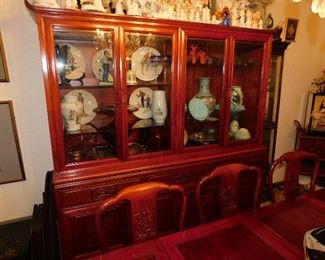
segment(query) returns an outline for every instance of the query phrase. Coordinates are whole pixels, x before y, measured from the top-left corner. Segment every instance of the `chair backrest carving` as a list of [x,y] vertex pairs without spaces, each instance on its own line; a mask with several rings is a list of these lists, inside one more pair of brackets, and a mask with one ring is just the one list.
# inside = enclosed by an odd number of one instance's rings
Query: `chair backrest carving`
[[187,202],[187,198],[183,187],[179,185],[172,185],[156,182],[149,182],[128,187],[122,190],[115,196],[104,201],[99,207],[96,213],[96,232],[100,242],[102,250],[105,251],[108,249],[108,238],[104,231],[103,224],[103,215],[108,209],[113,207],[122,202],[128,202],[130,207],[129,213],[131,222],[132,236],[132,242],[134,243],[146,240],[157,236],[157,218],[156,214],[157,208],[157,195],[162,192],[178,193],[181,197],[181,204],[179,218],[179,230],[182,230],[184,225],[185,211]]
[[296,150],[299,150],[300,146],[300,139],[305,136],[307,135],[306,129],[302,127],[301,123],[299,121],[295,120],[293,121],[296,128],[296,132],[295,147]]
[[[242,164],[232,163],[215,168],[212,172],[201,179],[196,190],[196,200],[199,211],[201,223],[205,223],[207,219],[205,212],[209,210],[204,209],[204,204],[206,203],[206,199],[203,195],[203,191],[207,184],[216,180],[217,185],[216,190],[212,191],[217,193],[218,217],[228,216],[245,210],[255,208],[259,206],[259,202],[262,182],[263,178],[262,174],[258,168],[254,166],[250,166]],[[238,192],[243,186],[249,187],[247,192]]]
[[269,188],[271,196],[272,202],[276,201],[275,197],[273,179],[274,173],[277,168],[285,166],[284,179],[284,198],[286,199],[290,198],[295,197],[299,194],[300,185],[299,184],[299,176],[301,173],[302,165],[304,161],[309,160],[311,161],[313,166],[312,169],[310,185],[310,191],[314,191],[316,179],[319,172],[319,158],[316,154],[303,151],[299,150],[297,151],[293,151],[285,153],[272,163],[269,173]]
[[297,135],[300,136],[305,136],[307,134],[305,128],[303,128],[300,122],[296,120],[294,120],[294,124],[296,127]]

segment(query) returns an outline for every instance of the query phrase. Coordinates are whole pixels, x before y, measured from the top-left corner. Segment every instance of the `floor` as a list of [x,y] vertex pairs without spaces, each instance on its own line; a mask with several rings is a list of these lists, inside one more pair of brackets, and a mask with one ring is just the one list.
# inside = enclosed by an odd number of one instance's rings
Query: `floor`
[[30,249],[29,244],[30,246],[31,228],[31,219],[24,220],[15,222],[7,224],[0,225],[0,259],[2,260],[6,259],[29,260],[30,258]]

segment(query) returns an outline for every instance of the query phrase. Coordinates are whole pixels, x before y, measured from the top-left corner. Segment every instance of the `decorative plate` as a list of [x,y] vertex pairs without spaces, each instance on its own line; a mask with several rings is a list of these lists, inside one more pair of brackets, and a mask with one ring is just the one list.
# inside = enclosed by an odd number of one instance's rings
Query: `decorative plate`
[[189,109],[190,113],[196,120],[203,121],[207,119],[209,113],[208,108],[204,102],[201,99],[197,98],[192,98],[189,103]]
[[135,89],[130,96],[129,101],[130,108],[131,107],[137,107],[138,109],[137,111],[133,111],[133,114],[137,117],[141,119],[147,119],[152,117],[152,111],[151,107],[152,101],[152,93],[153,91],[149,88],[145,87],[142,87]]
[[87,91],[83,90],[72,90],[74,91],[70,91],[67,95],[71,95],[78,96],[78,100],[82,103],[83,103],[84,107],[83,113],[81,116],[81,124],[86,124],[92,121],[96,115],[95,111],[93,110],[97,108],[97,102],[95,98],[92,94]]
[[80,51],[80,50],[75,47],[75,46],[68,44],[67,45],[67,57],[65,69],[65,77],[69,80],[75,80],[81,78],[85,72],[85,61],[84,57]]
[[158,62],[150,62],[150,57],[153,56],[158,56],[160,55],[159,51],[151,47],[144,46],[146,47],[141,47],[139,48],[132,54],[131,59],[131,65],[132,69],[135,73],[136,77],[144,81],[151,81],[157,78],[161,73],[163,69],[162,63]]
[[[103,49],[99,51],[93,56],[92,63],[92,69],[94,74],[99,81],[106,82],[113,82],[113,78],[112,74],[113,70],[113,61],[112,50],[110,49]],[[108,74],[106,78],[105,80],[104,78],[104,65],[102,64],[108,64]]]

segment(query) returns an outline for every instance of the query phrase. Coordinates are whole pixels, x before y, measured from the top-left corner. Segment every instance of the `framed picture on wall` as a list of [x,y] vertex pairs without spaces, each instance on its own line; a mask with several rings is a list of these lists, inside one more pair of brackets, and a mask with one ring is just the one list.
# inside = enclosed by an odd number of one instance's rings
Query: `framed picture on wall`
[[282,37],[281,37],[283,41],[295,41],[297,32],[298,25],[298,21],[300,20],[289,18],[287,18],[285,22],[282,34]]
[[15,120],[13,108],[11,101],[0,101],[0,159],[0,184],[20,181],[25,180],[25,176],[22,158],[20,148]]
[[0,82],[9,82],[9,77],[7,67],[5,56],[4,48],[1,35],[1,31],[0,34]]
[[319,135],[325,135],[325,92],[324,94],[316,93],[317,94],[313,94],[312,101],[310,117],[309,126],[309,132],[310,134]]
[[1,36],[1,31],[0,33],[0,82],[9,82],[9,78],[7,66],[5,53]]

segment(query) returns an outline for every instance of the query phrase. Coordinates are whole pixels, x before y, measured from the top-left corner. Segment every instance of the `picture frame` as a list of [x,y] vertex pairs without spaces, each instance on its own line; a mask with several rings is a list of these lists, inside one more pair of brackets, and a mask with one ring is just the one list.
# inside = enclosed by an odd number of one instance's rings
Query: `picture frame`
[[0,101],[0,159],[0,184],[22,181],[26,179],[23,164],[16,126],[14,112],[13,108],[12,101]]
[[287,18],[285,21],[282,34],[281,37],[283,41],[292,42],[296,41],[296,38],[298,26],[299,19]]
[[1,31],[0,33],[0,82],[9,82],[9,76],[7,66],[6,60],[5,56],[4,47],[2,40]]
[[309,130],[309,134],[314,135],[324,136],[325,134],[325,93],[313,93],[312,96],[312,102],[310,111],[309,115],[310,115],[309,125],[308,130]]

